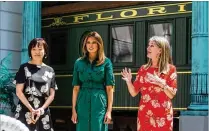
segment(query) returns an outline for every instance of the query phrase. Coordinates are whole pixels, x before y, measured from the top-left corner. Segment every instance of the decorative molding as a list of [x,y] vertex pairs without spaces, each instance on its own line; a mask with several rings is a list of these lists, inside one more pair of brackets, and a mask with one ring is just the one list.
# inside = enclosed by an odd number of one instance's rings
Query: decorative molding
[[67,25],[67,23],[62,21],[62,18],[60,17],[56,17],[58,18],[54,18],[54,22],[53,23],[49,25],[49,27],[54,26],[60,26]]
[[108,21],[120,20],[129,19],[141,18],[150,17],[162,16],[178,14],[187,14],[192,12],[191,7],[192,7],[191,3],[193,2],[186,2],[182,3],[166,4],[152,6],[136,7],[132,8],[128,8],[113,10],[109,10],[98,12],[94,12],[81,14],[71,15],[65,15],[57,17],[46,17],[42,19],[42,28],[47,28],[57,26],[64,26],[76,24],[80,24],[97,22]]

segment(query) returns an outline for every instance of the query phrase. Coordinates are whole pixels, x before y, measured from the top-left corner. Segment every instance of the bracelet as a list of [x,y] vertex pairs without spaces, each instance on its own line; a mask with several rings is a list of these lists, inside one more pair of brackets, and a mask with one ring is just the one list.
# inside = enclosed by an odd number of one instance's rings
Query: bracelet
[[40,115],[43,115],[45,112],[46,111],[42,108],[40,108]]
[[168,89],[168,85],[166,85],[163,87],[163,91],[164,90]]

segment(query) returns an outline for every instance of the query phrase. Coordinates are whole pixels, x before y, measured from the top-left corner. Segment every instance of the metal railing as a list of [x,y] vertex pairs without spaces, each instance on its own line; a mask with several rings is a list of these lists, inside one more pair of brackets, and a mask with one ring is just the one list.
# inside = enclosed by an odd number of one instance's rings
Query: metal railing
[[209,76],[208,78],[208,74],[195,73],[191,75],[191,89],[190,87],[191,91],[190,89],[191,98],[191,102],[194,103],[203,104],[207,104],[208,100],[208,86],[209,88],[208,80]]

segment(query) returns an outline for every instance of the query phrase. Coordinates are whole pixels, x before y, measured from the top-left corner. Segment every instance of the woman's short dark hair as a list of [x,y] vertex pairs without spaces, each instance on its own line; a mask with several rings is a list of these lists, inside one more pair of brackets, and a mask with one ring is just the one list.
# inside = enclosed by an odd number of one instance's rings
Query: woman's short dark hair
[[31,56],[31,52],[32,48],[33,48],[37,45],[38,46],[42,45],[44,48],[45,53],[44,57],[46,57],[48,54],[48,46],[46,42],[43,38],[34,38],[34,39],[30,41],[28,48],[28,53],[29,57],[33,57]]

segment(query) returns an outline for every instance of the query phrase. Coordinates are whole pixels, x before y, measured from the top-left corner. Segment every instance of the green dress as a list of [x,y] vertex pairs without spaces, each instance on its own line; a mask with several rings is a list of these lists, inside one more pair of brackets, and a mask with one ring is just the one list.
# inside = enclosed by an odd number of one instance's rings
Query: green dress
[[107,99],[106,86],[110,85],[114,86],[115,84],[111,60],[107,58],[106,57],[104,63],[98,66],[96,65],[95,61],[91,64],[88,59],[89,58],[85,58],[83,59],[79,58],[75,63],[74,68],[72,85],[75,86],[80,86],[80,88],[79,93],[77,98],[76,109],[78,118],[78,122],[76,125],[76,130],[79,131],[107,131],[108,129],[108,125],[104,123],[104,118],[106,113],[107,107]]

